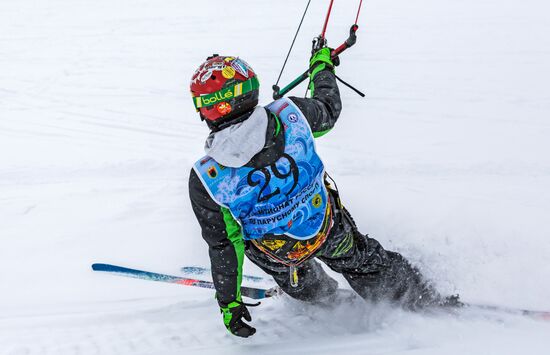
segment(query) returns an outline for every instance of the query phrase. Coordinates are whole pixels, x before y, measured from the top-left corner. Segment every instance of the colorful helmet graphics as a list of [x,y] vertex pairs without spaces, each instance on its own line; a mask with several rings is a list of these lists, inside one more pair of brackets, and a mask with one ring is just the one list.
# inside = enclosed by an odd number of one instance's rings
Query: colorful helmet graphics
[[192,77],[190,87],[193,100],[196,109],[207,122],[214,123],[222,120],[223,117],[234,116],[247,111],[256,106],[258,102],[258,96],[259,82],[257,77],[252,69],[246,62],[241,59],[236,57],[220,56],[216,54],[207,59],[196,71]]

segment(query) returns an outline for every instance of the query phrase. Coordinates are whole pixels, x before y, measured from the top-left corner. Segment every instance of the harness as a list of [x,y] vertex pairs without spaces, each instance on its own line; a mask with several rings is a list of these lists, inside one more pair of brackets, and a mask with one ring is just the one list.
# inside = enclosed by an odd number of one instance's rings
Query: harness
[[356,230],[356,225],[352,218],[343,206],[341,202],[336,184],[329,174],[325,172],[324,179],[325,186],[332,199],[328,200],[326,213],[322,228],[316,236],[304,242],[295,240],[285,235],[267,235],[259,239],[250,241],[256,248],[265,254],[274,261],[285,265],[289,267],[289,271],[290,283],[292,287],[297,287],[299,281],[297,271],[297,267],[314,256],[324,243],[329,235],[334,225],[334,212],[339,213],[352,225],[354,230]]

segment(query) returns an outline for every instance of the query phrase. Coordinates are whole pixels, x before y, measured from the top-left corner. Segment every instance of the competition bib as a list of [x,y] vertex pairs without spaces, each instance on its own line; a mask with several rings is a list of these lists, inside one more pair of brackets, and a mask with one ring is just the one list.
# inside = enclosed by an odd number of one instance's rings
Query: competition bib
[[285,141],[284,152],[277,162],[261,168],[240,167],[234,168],[222,166],[209,156],[205,156],[195,164],[194,168],[211,197],[220,205],[226,207],[241,226],[245,239],[258,239],[267,234],[284,234],[298,240],[306,240],[315,236],[321,229],[327,208],[328,195],[323,182],[324,166],[316,152],[314,139],[308,123],[299,108],[289,99],[282,98],[265,107],[279,118],[284,129]]

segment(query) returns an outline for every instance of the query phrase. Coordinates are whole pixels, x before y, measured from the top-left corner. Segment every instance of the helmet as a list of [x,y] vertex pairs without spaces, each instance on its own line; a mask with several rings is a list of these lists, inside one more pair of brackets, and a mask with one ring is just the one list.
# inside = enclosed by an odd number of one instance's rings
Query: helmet
[[191,80],[190,88],[194,104],[202,119],[206,121],[211,129],[220,129],[236,122],[242,114],[252,110],[258,104],[259,84],[258,78],[250,66],[244,61],[237,57],[221,56],[214,54],[205,61],[195,72]]

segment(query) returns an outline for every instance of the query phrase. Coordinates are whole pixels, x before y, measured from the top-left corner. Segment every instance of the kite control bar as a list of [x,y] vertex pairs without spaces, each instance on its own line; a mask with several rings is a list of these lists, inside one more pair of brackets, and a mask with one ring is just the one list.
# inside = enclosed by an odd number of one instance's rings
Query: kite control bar
[[[308,69],[289,84],[282,89],[277,85],[273,85],[273,99],[277,100],[285,95],[304,81],[309,78],[310,71]],[[355,44],[357,39],[356,34],[357,29],[359,28],[357,24],[353,24],[350,29],[350,34],[348,38],[338,47],[331,52],[331,58],[333,61],[343,52],[347,49],[351,47]],[[324,47],[326,40],[321,36],[314,39],[313,52]]]
[[[278,84],[287,61],[306,13],[310,4],[311,0],[309,0],[294,38],[280,73],[276,84],[272,86],[273,92],[273,97],[275,100],[281,98],[304,81],[309,78],[310,68],[292,81],[292,82],[281,89]],[[360,0],[355,22],[350,28],[349,37],[339,46],[331,51],[331,58],[333,62],[338,60],[338,56],[347,49],[353,46],[357,41],[356,33],[359,27],[357,24],[360,11],[361,10],[362,0]],[[327,41],[325,35],[334,0],[331,0],[329,6],[321,34],[317,37],[314,38],[312,46],[312,55],[322,48],[326,47]],[[361,92],[354,88],[350,85],[337,77],[341,82],[355,91],[360,95],[365,96]]]

